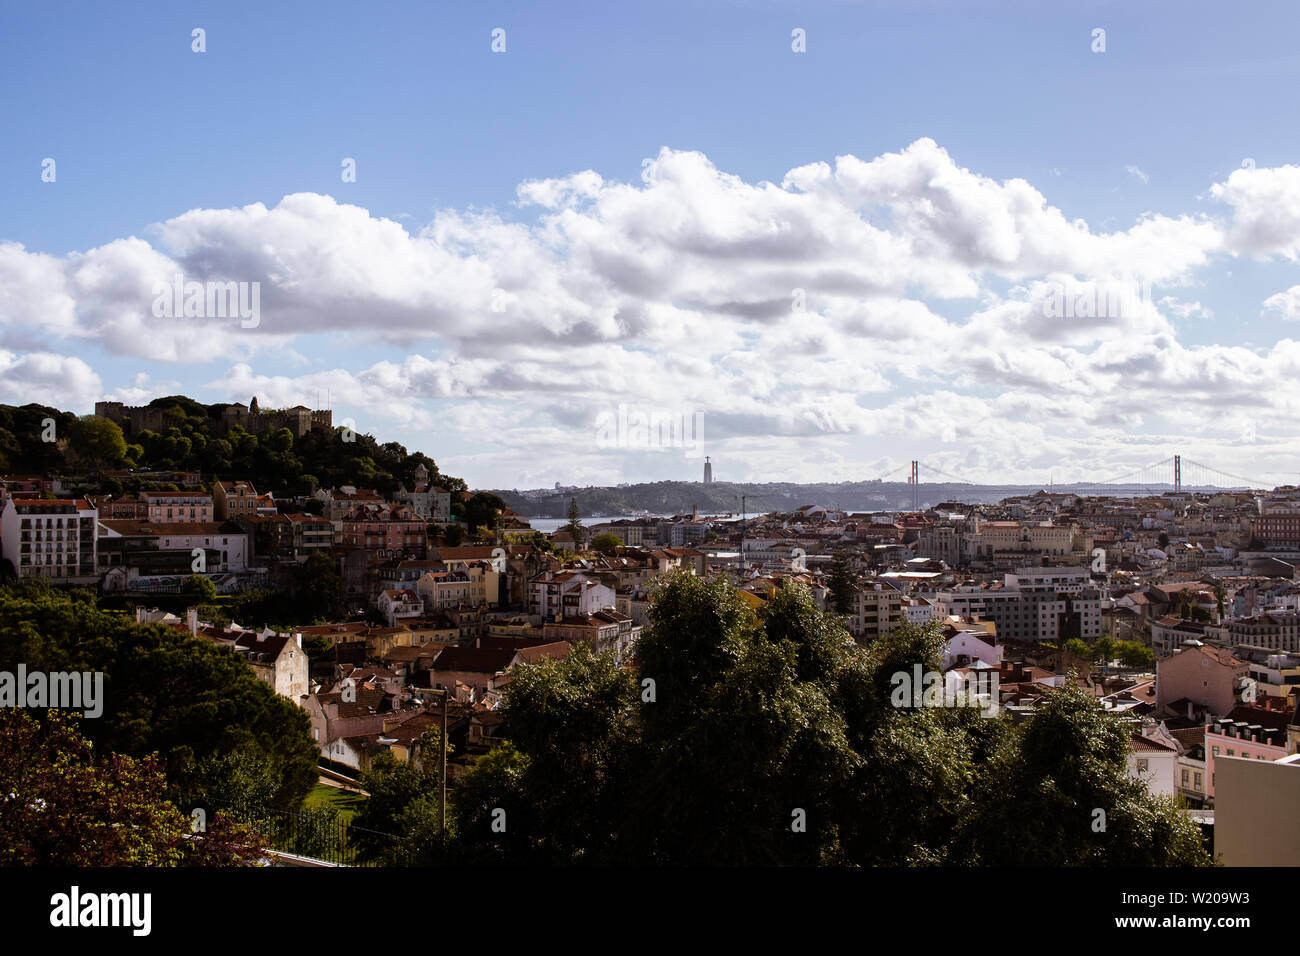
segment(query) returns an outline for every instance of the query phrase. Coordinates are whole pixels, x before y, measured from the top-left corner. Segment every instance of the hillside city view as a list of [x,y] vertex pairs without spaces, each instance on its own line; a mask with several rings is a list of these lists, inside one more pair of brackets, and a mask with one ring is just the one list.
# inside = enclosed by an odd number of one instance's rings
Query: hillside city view
[[[0,3],[0,74],[8,94],[0,186],[0,876],[8,921],[32,938],[212,940],[302,945],[329,919],[408,946],[433,920],[387,899],[395,885],[425,895],[431,880],[533,904],[582,902],[588,939],[651,905],[655,939],[719,923],[758,934],[868,902],[876,921],[960,933],[954,889],[977,885],[993,920],[1022,917],[1024,879],[1056,903],[1043,928],[1139,940],[1177,929],[1229,943],[1285,922],[1285,868],[1300,867],[1300,433],[1300,132],[1292,122],[1300,7],[1284,3],[973,0],[666,0],[656,5],[343,3]],[[556,917],[527,911],[491,924],[532,944],[567,935]]]

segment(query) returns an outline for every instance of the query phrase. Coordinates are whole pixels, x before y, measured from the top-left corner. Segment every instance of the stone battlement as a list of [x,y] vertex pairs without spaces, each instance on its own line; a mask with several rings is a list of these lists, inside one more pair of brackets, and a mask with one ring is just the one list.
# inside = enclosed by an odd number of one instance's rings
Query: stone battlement
[[[252,434],[263,434],[287,427],[298,439],[313,429],[332,430],[332,410],[312,410],[300,405],[289,409],[259,411],[254,402],[247,406],[237,404],[217,405],[209,409],[210,431],[215,435],[226,435],[235,424]],[[126,406],[120,402],[101,401],[95,404],[95,416],[116,421],[130,440],[145,430],[161,434],[176,424],[164,408]]]

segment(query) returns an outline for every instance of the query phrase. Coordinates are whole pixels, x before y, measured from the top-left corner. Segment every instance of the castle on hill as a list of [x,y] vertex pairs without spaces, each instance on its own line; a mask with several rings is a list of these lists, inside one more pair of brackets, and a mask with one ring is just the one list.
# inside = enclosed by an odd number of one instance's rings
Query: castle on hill
[[[215,435],[225,435],[237,424],[251,434],[262,434],[287,428],[299,439],[313,429],[332,430],[332,412],[328,410],[313,410],[301,405],[286,409],[260,411],[255,396],[247,407],[240,404],[220,404],[209,407],[210,431]],[[122,402],[102,401],[95,404],[95,416],[111,419],[121,426],[127,438],[131,439],[144,431],[163,433],[175,424],[165,408],[144,406],[125,406]]]

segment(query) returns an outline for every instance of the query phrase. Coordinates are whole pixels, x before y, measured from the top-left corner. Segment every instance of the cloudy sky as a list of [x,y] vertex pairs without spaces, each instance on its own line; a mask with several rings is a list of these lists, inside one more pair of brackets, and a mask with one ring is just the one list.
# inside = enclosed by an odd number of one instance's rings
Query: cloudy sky
[[[1174,455],[1275,484],[1300,478],[1300,131],[1295,124],[1300,7],[1254,3],[1247,18],[1225,4],[1167,3],[786,3],[713,2],[637,4],[271,4],[6,5],[0,12],[0,75],[6,91],[0,185],[0,403],[42,402],[87,413],[100,398],[140,404],[165,393],[270,406],[331,402],[336,420],[425,451],[476,487],[522,488],[699,477],[704,453],[722,480],[902,479],[913,457],[935,473],[982,481],[1104,480]],[[193,283],[259,283],[257,326],[226,317],[157,315],[158,289],[177,275]],[[641,413],[684,421],[688,448],[637,448],[638,431],[614,428],[622,404],[632,427]]]

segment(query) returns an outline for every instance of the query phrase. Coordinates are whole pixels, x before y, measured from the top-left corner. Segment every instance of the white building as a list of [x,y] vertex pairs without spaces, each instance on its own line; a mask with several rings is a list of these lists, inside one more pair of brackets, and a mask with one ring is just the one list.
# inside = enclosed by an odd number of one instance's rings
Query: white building
[[408,589],[387,589],[380,593],[377,603],[378,610],[383,614],[388,626],[395,626],[398,620],[405,618],[416,618],[424,615],[424,602],[416,592]]
[[981,661],[993,668],[998,668],[1003,659],[1004,650],[1002,646],[994,644],[985,639],[986,635],[972,630],[962,630],[948,639],[943,650],[942,660],[945,671],[953,667],[970,665],[977,661]]
[[85,499],[69,499],[5,498],[0,516],[0,552],[12,565],[19,578],[44,576],[56,582],[93,583],[98,579],[97,560],[98,510]]
[[940,616],[938,608],[930,601],[923,598],[904,599],[901,607],[904,620],[908,623],[922,625],[931,620]]
[[530,614],[548,618],[586,616],[603,609],[616,607],[616,593],[613,588],[601,583],[597,578],[578,571],[546,571],[529,580],[528,597]]
[[411,490],[407,490],[404,485],[400,486],[394,495],[394,500],[410,507],[415,514],[422,519],[435,523],[447,523],[451,522],[450,507],[450,492],[445,489],[428,484],[429,475],[426,468],[420,463],[414,473],[414,483]]
[[1179,745],[1162,723],[1147,720],[1140,730],[1133,733],[1130,739],[1130,752],[1127,763],[1129,776],[1144,782],[1151,794],[1174,796],[1178,791],[1177,780]]

